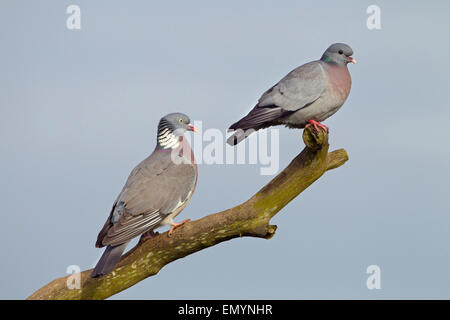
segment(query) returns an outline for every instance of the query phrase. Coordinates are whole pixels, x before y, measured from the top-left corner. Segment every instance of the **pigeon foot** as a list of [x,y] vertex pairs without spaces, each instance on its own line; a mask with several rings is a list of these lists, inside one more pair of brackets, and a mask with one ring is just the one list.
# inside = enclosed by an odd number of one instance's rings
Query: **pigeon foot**
[[305,128],[310,127],[308,126],[313,125],[314,127],[317,132],[319,131],[319,127],[323,129],[325,132],[329,132],[329,131],[328,127],[324,125],[317,121],[310,119],[309,121],[308,119],[308,124],[306,124]]
[[179,223],[172,222],[171,227],[168,234],[169,238],[172,235],[175,229],[190,221],[190,219],[187,219]]
[[154,237],[160,234],[158,233],[160,232],[154,232],[153,230],[149,230],[151,231],[148,231],[142,234],[140,238],[139,243],[142,243],[149,239]]

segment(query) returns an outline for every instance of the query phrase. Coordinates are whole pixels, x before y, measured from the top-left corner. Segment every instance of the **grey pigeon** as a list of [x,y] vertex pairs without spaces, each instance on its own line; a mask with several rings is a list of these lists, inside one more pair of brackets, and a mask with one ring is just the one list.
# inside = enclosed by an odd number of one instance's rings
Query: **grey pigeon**
[[343,105],[349,94],[351,86],[351,77],[347,67],[348,62],[357,63],[352,56],[353,51],[347,44],[337,43],[332,45],[325,51],[320,60],[309,62],[293,70],[271,88],[263,94],[256,105],[247,116],[230,126],[230,130],[235,130],[234,134],[228,138],[227,142],[231,145],[235,145],[244,139],[254,131],[276,125],[284,125],[290,128],[303,128],[312,124],[317,131],[319,126],[328,131],[327,127],[320,123],[335,113]]
[[109,216],[97,239],[96,247],[106,247],[105,251],[94,269],[91,277],[97,277],[109,273],[119,260],[129,241],[138,236],[142,235],[141,241],[152,235],[154,229],[163,225],[171,225],[169,236],[178,227],[187,222],[176,223],[172,220],[182,211],[191,197],[196,186],[198,171],[192,151],[189,144],[182,136],[187,130],[196,131],[185,114],[173,113],[167,115],[161,119],[158,126],[157,145],[153,153],[135,167],[129,176],[125,185],[115,201]]

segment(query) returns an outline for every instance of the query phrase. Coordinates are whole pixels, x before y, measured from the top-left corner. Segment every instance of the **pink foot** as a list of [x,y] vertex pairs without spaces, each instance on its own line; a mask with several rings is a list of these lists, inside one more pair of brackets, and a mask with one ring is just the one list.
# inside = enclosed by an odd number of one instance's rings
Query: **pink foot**
[[310,119],[309,121],[308,119],[308,124],[306,124],[305,128],[310,127],[308,126],[313,125],[315,129],[318,133],[319,130],[319,127],[323,129],[326,133],[327,132],[329,131],[327,126],[324,125],[317,121]]
[[190,219],[187,219],[179,223],[175,223],[175,222],[171,224],[171,227],[168,234],[169,238],[171,236],[175,229],[190,221]]

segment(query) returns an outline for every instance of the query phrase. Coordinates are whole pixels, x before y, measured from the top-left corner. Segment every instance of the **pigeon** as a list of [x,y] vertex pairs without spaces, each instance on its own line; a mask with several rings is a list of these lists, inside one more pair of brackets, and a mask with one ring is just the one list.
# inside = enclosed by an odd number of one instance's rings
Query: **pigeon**
[[153,230],[164,225],[170,225],[169,237],[177,228],[190,220],[185,220],[177,224],[172,220],[184,209],[192,195],[196,186],[198,173],[196,162],[189,143],[182,135],[187,131],[197,132],[195,127],[191,125],[189,117],[181,113],[171,113],[161,119],[158,126],[157,143],[153,153],[135,167],[129,176],[122,190],[115,201],[106,223],[98,235],[96,247],[106,247],[103,254],[92,272],[91,277],[97,277],[109,273],[116,265],[130,240],[138,236],[144,241],[154,234]]
[[256,106],[242,119],[230,126],[229,130],[235,133],[227,139],[228,144],[235,145],[257,130],[277,125],[284,125],[289,128],[304,128],[312,124],[317,131],[319,127],[328,132],[328,127],[320,123],[338,111],[348,97],[351,86],[351,77],[347,67],[347,63],[356,63],[356,60],[352,57],[353,51],[346,43],[335,43],[327,48],[320,60],[309,62],[293,70],[261,96]]

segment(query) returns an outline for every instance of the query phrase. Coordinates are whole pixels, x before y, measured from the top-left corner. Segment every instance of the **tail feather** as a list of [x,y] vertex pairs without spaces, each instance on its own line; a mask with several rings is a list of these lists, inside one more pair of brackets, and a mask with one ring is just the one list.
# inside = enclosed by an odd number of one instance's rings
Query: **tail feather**
[[231,129],[236,131],[231,137],[227,139],[227,143],[231,145],[235,145],[246,138],[252,133],[260,129],[266,128],[272,125],[278,124],[277,120],[293,112],[289,111],[286,111],[279,107],[275,106],[260,107],[256,106],[244,117],[235,123],[230,126],[230,130]]
[[244,117],[232,125],[231,124],[230,129],[242,129],[244,130],[252,128],[259,127],[268,123],[283,116],[284,112],[283,108],[275,107],[267,107],[263,108],[259,107],[255,107]]
[[99,276],[104,275],[112,271],[117,263],[120,259],[128,243],[128,242],[115,246],[107,246],[103,254],[94,269],[91,275],[94,278]]
[[251,134],[257,130],[253,129],[241,130],[243,129],[239,129],[235,131],[234,134],[227,139],[227,143],[232,146],[233,146],[239,143],[243,140],[245,139]]

